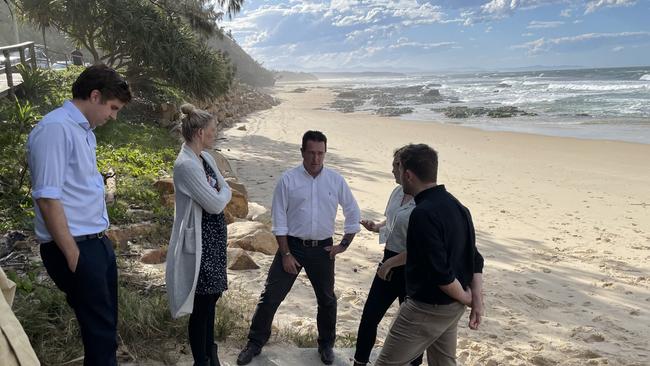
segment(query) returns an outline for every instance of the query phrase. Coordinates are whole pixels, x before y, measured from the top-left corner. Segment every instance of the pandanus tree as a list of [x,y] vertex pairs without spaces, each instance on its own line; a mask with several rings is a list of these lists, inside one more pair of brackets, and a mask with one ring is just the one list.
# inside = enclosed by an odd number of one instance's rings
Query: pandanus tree
[[8,0],[15,4],[23,16],[42,27],[52,27],[66,34],[72,41],[86,49],[96,63],[101,62],[124,70],[132,85],[143,88],[152,83],[177,87],[197,99],[210,99],[227,91],[232,80],[234,71],[226,55],[211,49],[205,42],[208,37],[222,34],[218,24],[225,14],[232,16],[241,9],[244,0],[220,0],[216,1],[188,0]]

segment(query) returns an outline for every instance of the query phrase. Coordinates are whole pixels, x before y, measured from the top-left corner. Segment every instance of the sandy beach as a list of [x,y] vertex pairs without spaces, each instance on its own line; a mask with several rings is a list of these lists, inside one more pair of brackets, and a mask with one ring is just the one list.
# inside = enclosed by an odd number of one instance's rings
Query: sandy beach
[[[440,157],[439,182],[471,209],[477,232],[478,246],[485,258],[485,298],[487,314],[479,331],[468,330],[466,316],[460,322],[458,355],[462,365],[649,365],[650,349],[650,145],[608,141],[597,141],[504,132],[490,132],[466,127],[382,117],[359,113],[345,114],[322,109],[335,97],[329,89],[310,85],[306,93],[290,93],[296,86],[286,85],[274,89],[283,103],[272,109],[252,115],[243,123],[247,130],[229,129],[219,146],[235,167],[240,180],[247,186],[250,200],[270,209],[273,188],[281,172],[300,163],[300,138],[307,129],[319,129],[329,137],[326,165],[340,172],[350,185],[365,218],[380,220],[389,194],[395,185],[390,172],[393,149],[413,141],[426,143],[437,149]],[[338,298],[338,335],[355,334],[367,293],[383,249],[377,242],[377,235],[364,230],[358,234],[349,250],[337,258],[336,287]],[[277,313],[275,323],[278,328],[315,329],[316,300],[304,271]],[[272,257],[252,252],[260,270],[229,272],[231,286],[240,286],[255,297],[259,296]],[[383,340],[397,307],[395,303],[380,326],[379,341]],[[343,216],[339,215],[337,235],[341,234]]]

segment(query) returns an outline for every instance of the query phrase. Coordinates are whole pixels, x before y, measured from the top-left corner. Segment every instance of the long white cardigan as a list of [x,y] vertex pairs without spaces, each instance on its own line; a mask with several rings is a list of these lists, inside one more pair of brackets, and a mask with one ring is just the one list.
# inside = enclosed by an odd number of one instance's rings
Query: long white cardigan
[[209,185],[200,158],[184,143],[174,165],[173,176],[175,191],[175,216],[167,255],[166,274],[166,282],[169,304],[172,317],[177,318],[192,312],[194,298],[200,266],[202,242],[201,228],[202,210],[214,214],[222,212],[231,198],[232,193],[229,186],[218,169],[215,161],[211,155],[205,151],[200,154],[217,175],[220,192]]

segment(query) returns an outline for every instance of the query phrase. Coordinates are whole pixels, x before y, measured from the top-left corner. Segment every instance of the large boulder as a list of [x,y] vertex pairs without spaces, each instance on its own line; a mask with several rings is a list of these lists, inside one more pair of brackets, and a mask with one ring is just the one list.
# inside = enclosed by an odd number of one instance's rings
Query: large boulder
[[156,190],[162,194],[173,194],[175,191],[173,180],[173,178],[169,177],[167,178],[162,178],[157,181],[154,183],[154,187]]
[[269,230],[267,226],[261,223],[253,221],[240,221],[228,225],[228,247],[238,247],[250,251],[260,252],[269,255],[273,255],[277,252],[278,246],[276,239],[272,232]]
[[227,248],[227,257],[228,269],[235,270],[241,270],[258,269],[259,267],[250,256],[247,252],[240,248]]
[[157,264],[164,263],[166,259],[167,250],[162,248],[146,250],[140,259],[141,262],[147,264]]
[[225,178],[230,177],[236,177],[234,170],[228,160],[224,155],[217,151],[213,150],[208,151],[215,160],[217,164],[217,167],[221,173]]
[[239,191],[233,188],[232,191],[232,197],[230,201],[227,205],[224,211],[227,217],[231,216],[235,218],[245,218],[248,214],[248,203],[247,199],[245,195]]
[[243,194],[246,199],[248,199],[248,193],[246,188],[243,183],[238,182],[237,178],[233,177],[232,177],[225,178],[226,181],[231,188],[238,191]]
[[175,190],[173,180],[172,178],[162,178],[154,183],[154,187],[160,194],[160,200],[162,205],[166,207],[174,207],[175,201],[175,196],[174,194]]
[[271,216],[270,211],[263,206],[255,202],[248,202],[248,214],[246,219],[260,222],[267,225],[271,225]]
[[122,226],[111,226],[105,233],[108,238],[113,242],[114,247],[121,249],[127,249],[129,241],[134,241],[140,239],[142,239],[155,244],[160,244],[167,243],[169,239],[171,231],[171,226],[162,226],[158,224],[150,222],[145,222],[141,223]]

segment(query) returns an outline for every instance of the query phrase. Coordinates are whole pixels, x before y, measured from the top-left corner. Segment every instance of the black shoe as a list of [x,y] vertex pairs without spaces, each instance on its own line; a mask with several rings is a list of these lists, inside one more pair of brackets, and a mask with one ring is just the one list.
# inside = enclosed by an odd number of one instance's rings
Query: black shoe
[[335,356],[334,355],[333,348],[331,347],[319,347],[318,349],[321,359],[322,362],[327,365],[331,365],[334,361]]
[[249,342],[241,352],[238,356],[237,361],[237,365],[246,365],[250,363],[255,356],[259,355],[261,351],[261,347],[258,346]]
[[353,366],[367,366],[367,363],[362,363],[355,360],[353,360]]

